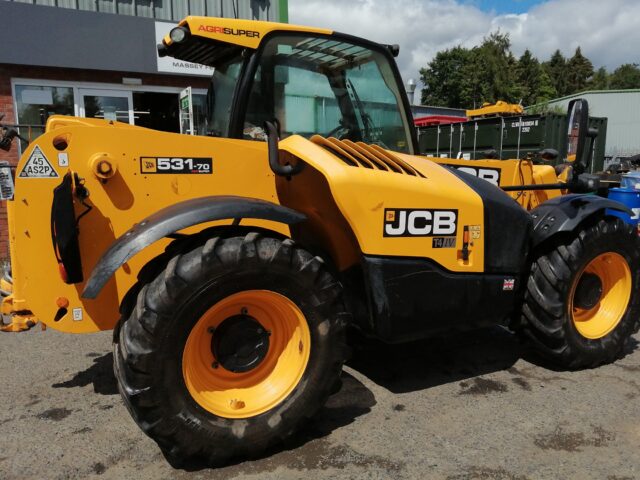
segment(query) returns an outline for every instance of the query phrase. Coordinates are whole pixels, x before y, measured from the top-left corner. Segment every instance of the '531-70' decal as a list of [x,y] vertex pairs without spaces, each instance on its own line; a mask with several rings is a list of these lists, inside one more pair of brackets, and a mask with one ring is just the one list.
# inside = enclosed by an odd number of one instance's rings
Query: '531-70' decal
[[146,174],[212,174],[212,158],[178,157],[140,157],[140,163],[141,173]]

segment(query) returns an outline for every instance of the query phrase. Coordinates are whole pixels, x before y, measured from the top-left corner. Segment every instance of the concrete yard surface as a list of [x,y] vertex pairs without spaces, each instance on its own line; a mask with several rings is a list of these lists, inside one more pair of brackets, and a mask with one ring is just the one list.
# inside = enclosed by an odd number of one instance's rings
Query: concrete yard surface
[[66,479],[70,478],[131,479],[327,479],[348,478],[377,479],[485,479],[508,480],[543,479],[640,479],[640,353],[633,339],[623,360],[597,369],[574,372],[553,371],[503,329],[498,328],[391,347],[368,342],[357,348],[343,374],[343,385],[311,423],[287,443],[262,458],[214,470],[188,464],[182,469],[172,469],[155,443],[141,432],[120,400],[112,370],[111,332],[88,335],[74,335],[36,329],[22,334],[0,334],[2,362],[0,373],[0,479]]

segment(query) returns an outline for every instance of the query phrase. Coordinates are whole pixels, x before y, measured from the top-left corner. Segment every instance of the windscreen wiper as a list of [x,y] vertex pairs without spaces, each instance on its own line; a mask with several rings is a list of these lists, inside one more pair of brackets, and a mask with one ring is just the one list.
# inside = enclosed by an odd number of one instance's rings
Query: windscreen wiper
[[363,137],[367,139],[368,141],[372,141],[371,132],[373,128],[372,122],[370,117],[365,111],[361,101],[357,92],[351,80],[347,78],[347,89],[350,95],[357,106],[358,112],[362,122],[364,133]]

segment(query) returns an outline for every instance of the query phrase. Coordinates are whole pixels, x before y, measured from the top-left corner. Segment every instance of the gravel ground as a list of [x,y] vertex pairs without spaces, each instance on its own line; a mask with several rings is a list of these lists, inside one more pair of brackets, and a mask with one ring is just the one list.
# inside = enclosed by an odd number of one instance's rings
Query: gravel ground
[[259,459],[212,470],[189,464],[186,469],[172,469],[153,442],[138,429],[121,402],[113,375],[110,332],[77,336],[37,328],[22,334],[0,334],[2,361],[0,399],[0,479],[44,478],[227,479],[421,478],[448,479],[640,479],[640,353],[634,340],[626,357],[612,365],[579,372],[557,372],[548,369],[509,334],[498,328],[398,347],[364,346],[343,372],[343,386],[309,426],[286,445]]

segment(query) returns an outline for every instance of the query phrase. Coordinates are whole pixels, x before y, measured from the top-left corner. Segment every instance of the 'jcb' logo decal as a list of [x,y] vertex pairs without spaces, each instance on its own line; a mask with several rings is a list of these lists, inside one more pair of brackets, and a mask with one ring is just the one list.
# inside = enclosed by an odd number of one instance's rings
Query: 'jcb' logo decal
[[452,165],[448,165],[456,169],[459,171],[461,171],[485,180],[499,187],[500,182],[501,170],[496,168],[485,168],[464,166]]
[[385,209],[384,231],[383,234],[386,237],[404,237],[415,236],[420,237],[443,236],[455,236],[457,231],[457,221],[458,209],[447,210],[425,209]]

